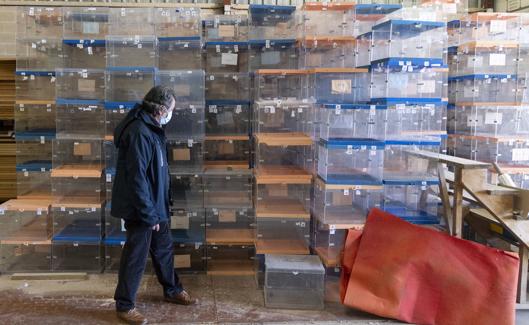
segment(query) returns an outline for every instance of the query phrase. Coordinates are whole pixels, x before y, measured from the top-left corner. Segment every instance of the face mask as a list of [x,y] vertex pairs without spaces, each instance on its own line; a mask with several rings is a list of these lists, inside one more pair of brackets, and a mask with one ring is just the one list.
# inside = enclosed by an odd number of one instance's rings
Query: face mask
[[161,125],[165,125],[168,124],[172,117],[172,110],[164,116],[161,117],[160,122]]

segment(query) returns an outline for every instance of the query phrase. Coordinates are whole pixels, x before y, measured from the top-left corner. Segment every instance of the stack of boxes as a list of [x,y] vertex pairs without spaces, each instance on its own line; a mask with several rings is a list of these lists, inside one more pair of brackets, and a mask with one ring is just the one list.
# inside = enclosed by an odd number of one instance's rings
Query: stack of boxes
[[264,266],[264,254],[309,254],[310,224],[310,196],[312,177],[311,173],[313,161],[311,131],[306,125],[313,108],[308,96],[308,74],[299,63],[299,53],[296,43],[298,23],[294,7],[284,6],[250,5],[250,67],[254,74],[254,89],[253,122],[255,157],[255,205],[257,224],[256,249],[259,259],[261,272]]
[[156,83],[172,88],[176,95],[176,104],[172,119],[164,128],[168,142],[168,160],[171,176],[171,192],[173,204],[171,208],[171,230],[175,244],[174,253],[174,266],[178,271],[196,272],[205,270],[205,247],[204,187],[202,174],[204,159],[205,136],[204,121],[205,117],[204,72],[201,61],[202,37],[202,28],[199,9],[190,8],[158,8],[154,10],[155,22],[155,32],[159,57]]
[[[326,268],[328,292],[337,293],[337,277],[339,273],[340,253],[347,229],[363,224],[370,201],[369,195],[382,188],[381,175],[383,144],[369,133],[369,123],[370,111],[367,103],[369,99],[369,77],[368,70],[364,68],[356,68],[355,41],[354,31],[355,21],[355,6],[351,3],[306,3],[303,8],[303,19],[304,26],[303,45],[305,64],[310,70],[309,92],[315,104],[314,125],[315,129],[313,140],[317,149],[315,159],[316,163],[312,210],[312,249],[321,259]],[[328,295],[327,300],[338,300]]]
[[[452,117],[453,122],[450,126],[450,151],[460,157],[498,164],[505,172],[509,173],[517,185],[528,188],[529,146],[527,140],[528,121],[526,117],[527,113],[527,65],[525,57],[527,53],[527,16],[518,14],[486,13],[476,13],[464,17],[459,21],[451,24],[451,62],[454,72],[450,78],[450,98],[453,104]],[[491,181],[496,181],[496,174],[491,170]]]
[[254,274],[254,263],[255,251],[254,242],[255,214],[253,208],[252,176],[250,166],[251,157],[250,126],[250,88],[248,30],[248,19],[244,16],[230,15],[232,16],[215,16],[205,22],[206,108],[206,129],[204,165],[204,204],[206,217],[207,267],[208,274],[219,275],[237,275]]
[[104,35],[106,55],[105,86],[105,131],[104,154],[105,174],[104,178],[105,200],[105,223],[104,252],[106,269],[115,271],[119,269],[119,264],[122,248],[126,240],[125,228],[123,220],[115,218],[110,215],[112,200],[112,188],[115,175],[117,159],[117,149],[114,144],[114,129],[135,105],[140,102],[148,90],[154,86],[155,76],[155,68],[157,63],[156,42],[154,35],[154,23],[152,10],[133,8],[110,8],[108,14],[108,34]]
[[49,206],[52,202],[50,177],[52,164],[52,142],[55,137],[55,69],[59,62],[62,51],[61,42],[63,24],[61,8],[29,7],[20,7],[17,11],[17,29],[16,50],[17,54],[16,73],[16,98],[15,111],[17,198],[0,205],[0,217],[2,228],[0,235],[1,253],[0,267],[4,271],[48,271],[51,267],[51,240],[52,224],[49,214]]
[[384,209],[410,222],[420,224],[434,224],[439,222],[438,215],[439,202],[435,190],[438,184],[434,165],[429,165],[427,161],[416,158],[409,153],[416,150],[440,152],[441,138],[445,132],[446,110],[446,81],[448,70],[445,65],[446,27],[443,16],[433,8],[404,8],[387,15],[372,26],[371,67],[371,104],[383,105],[386,117],[378,120],[386,120],[384,136],[385,143],[383,179],[384,183]]
[[[171,227],[175,245],[175,268],[188,271],[207,271],[211,274],[253,274],[256,255],[263,270],[265,254],[310,254],[310,248],[322,258],[329,275],[336,275],[346,229],[363,225],[368,209],[378,206],[414,223],[437,223],[436,174],[428,163],[409,154],[415,150],[440,151],[446,126],[446,24],[435,10],[427,7],[402,9],[397,5],[355,5],[348,3],[307,3],[299,15],[292,6],[250,5],[249,16],[214,16],[202,24],[198,9],[134,8],[20,8],[17,72],[17,172],[19,199],[0,206],[0,213],[16,216],[16,222],[2,220],[2,253],[15,269],[93,270],[117,270],[126,232],[122,221],[109,215],[117,152],[113,142],[113,129],[156,83],[172,87],[177,95],[174,117],[166,127],[172,196]],[[459,24],[450,25],[450,35],[458,49],[447,54],[457,72],[451,79],[451,93],[457,105],[453,127],[461,136],[451,137],[455,153],[482,153],[486,147],[499,162],[517,167],[524,180],[525,140],[519,141],[526,129],[520,104],[526,99],[526,64],[520,59],[528,51],[522,33],[505,33],[525,27],[522,16],[478,14]],[[16,240],[18,229],[30,239]],[[511,147],[507,164],[503,147]],[[508,134],[510,140],[492,142],[491,138],[503,139]]]
[[102,184],[103,156],[103,146],[105,119],[104,101],[105,97],[105,66],[104,38],[107,32],[107,10],[103,8],[64,8],[63,51],[61,68],[56,69],[56,119],[57,131],[53,146],[52,190],[54,201],[51,207],[51,212],[53,223],[53,254],[52,269],[63,271],[85,270],[102,271],[101,252],[103,209]]

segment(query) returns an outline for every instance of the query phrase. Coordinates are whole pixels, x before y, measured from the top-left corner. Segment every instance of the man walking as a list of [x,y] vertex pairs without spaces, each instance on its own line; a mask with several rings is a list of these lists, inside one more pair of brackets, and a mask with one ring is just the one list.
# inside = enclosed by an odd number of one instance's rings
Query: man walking
[[126,232],[126,241],[122,254],[115,297],[117,314],[119,318],[131,324],[147,324],[147,319],[135,309],[136,296],[146,264],[148,252],[150,254],[157,278],[163,288],[164,297],[167,302],[185,305],[195,303],[182,287],[173,265],[173,244],[170,228],[170,184],[165,135],[163,127],[171,119],[175,104],[175,95],[171,88],[157,85],[147,93],[142,103],[135,106],[114,130],[114,142],[118,150],[118,155],[115,180],[112,191],[112,203],[111,216],[124,219]]

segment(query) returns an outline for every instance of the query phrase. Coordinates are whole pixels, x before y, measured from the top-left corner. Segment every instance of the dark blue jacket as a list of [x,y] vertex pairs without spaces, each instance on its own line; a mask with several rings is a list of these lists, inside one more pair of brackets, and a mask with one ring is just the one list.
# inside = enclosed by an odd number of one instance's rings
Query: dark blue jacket
[[168,220],[170,200],[170,182],[167,158],[166,140],[164,131],[153,117],[142,109],[140,105],[136,105],[118,125],[114,132],[114,143],[118,150],[118,154],[115,179],[112,190],[111,216],[128,220],[139,220],[151,226]]

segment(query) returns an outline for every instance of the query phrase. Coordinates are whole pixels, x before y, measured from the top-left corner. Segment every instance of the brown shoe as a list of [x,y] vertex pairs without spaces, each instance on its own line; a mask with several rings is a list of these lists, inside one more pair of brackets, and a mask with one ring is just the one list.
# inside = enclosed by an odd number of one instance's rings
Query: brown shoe
[[183,305],[189,305],[194,304],[196,303],[196,299],[192,299],[188,293],[185,290],[174,296],[170,297],[165,297],[165,301],[171,303]]
[[123,321],[124,321],[131,325],[143,325],[148,323],[147,319],[140,313],[138,312],[136,308],[131,309],[131,310],[123,312],[117,312],[117,317]]

